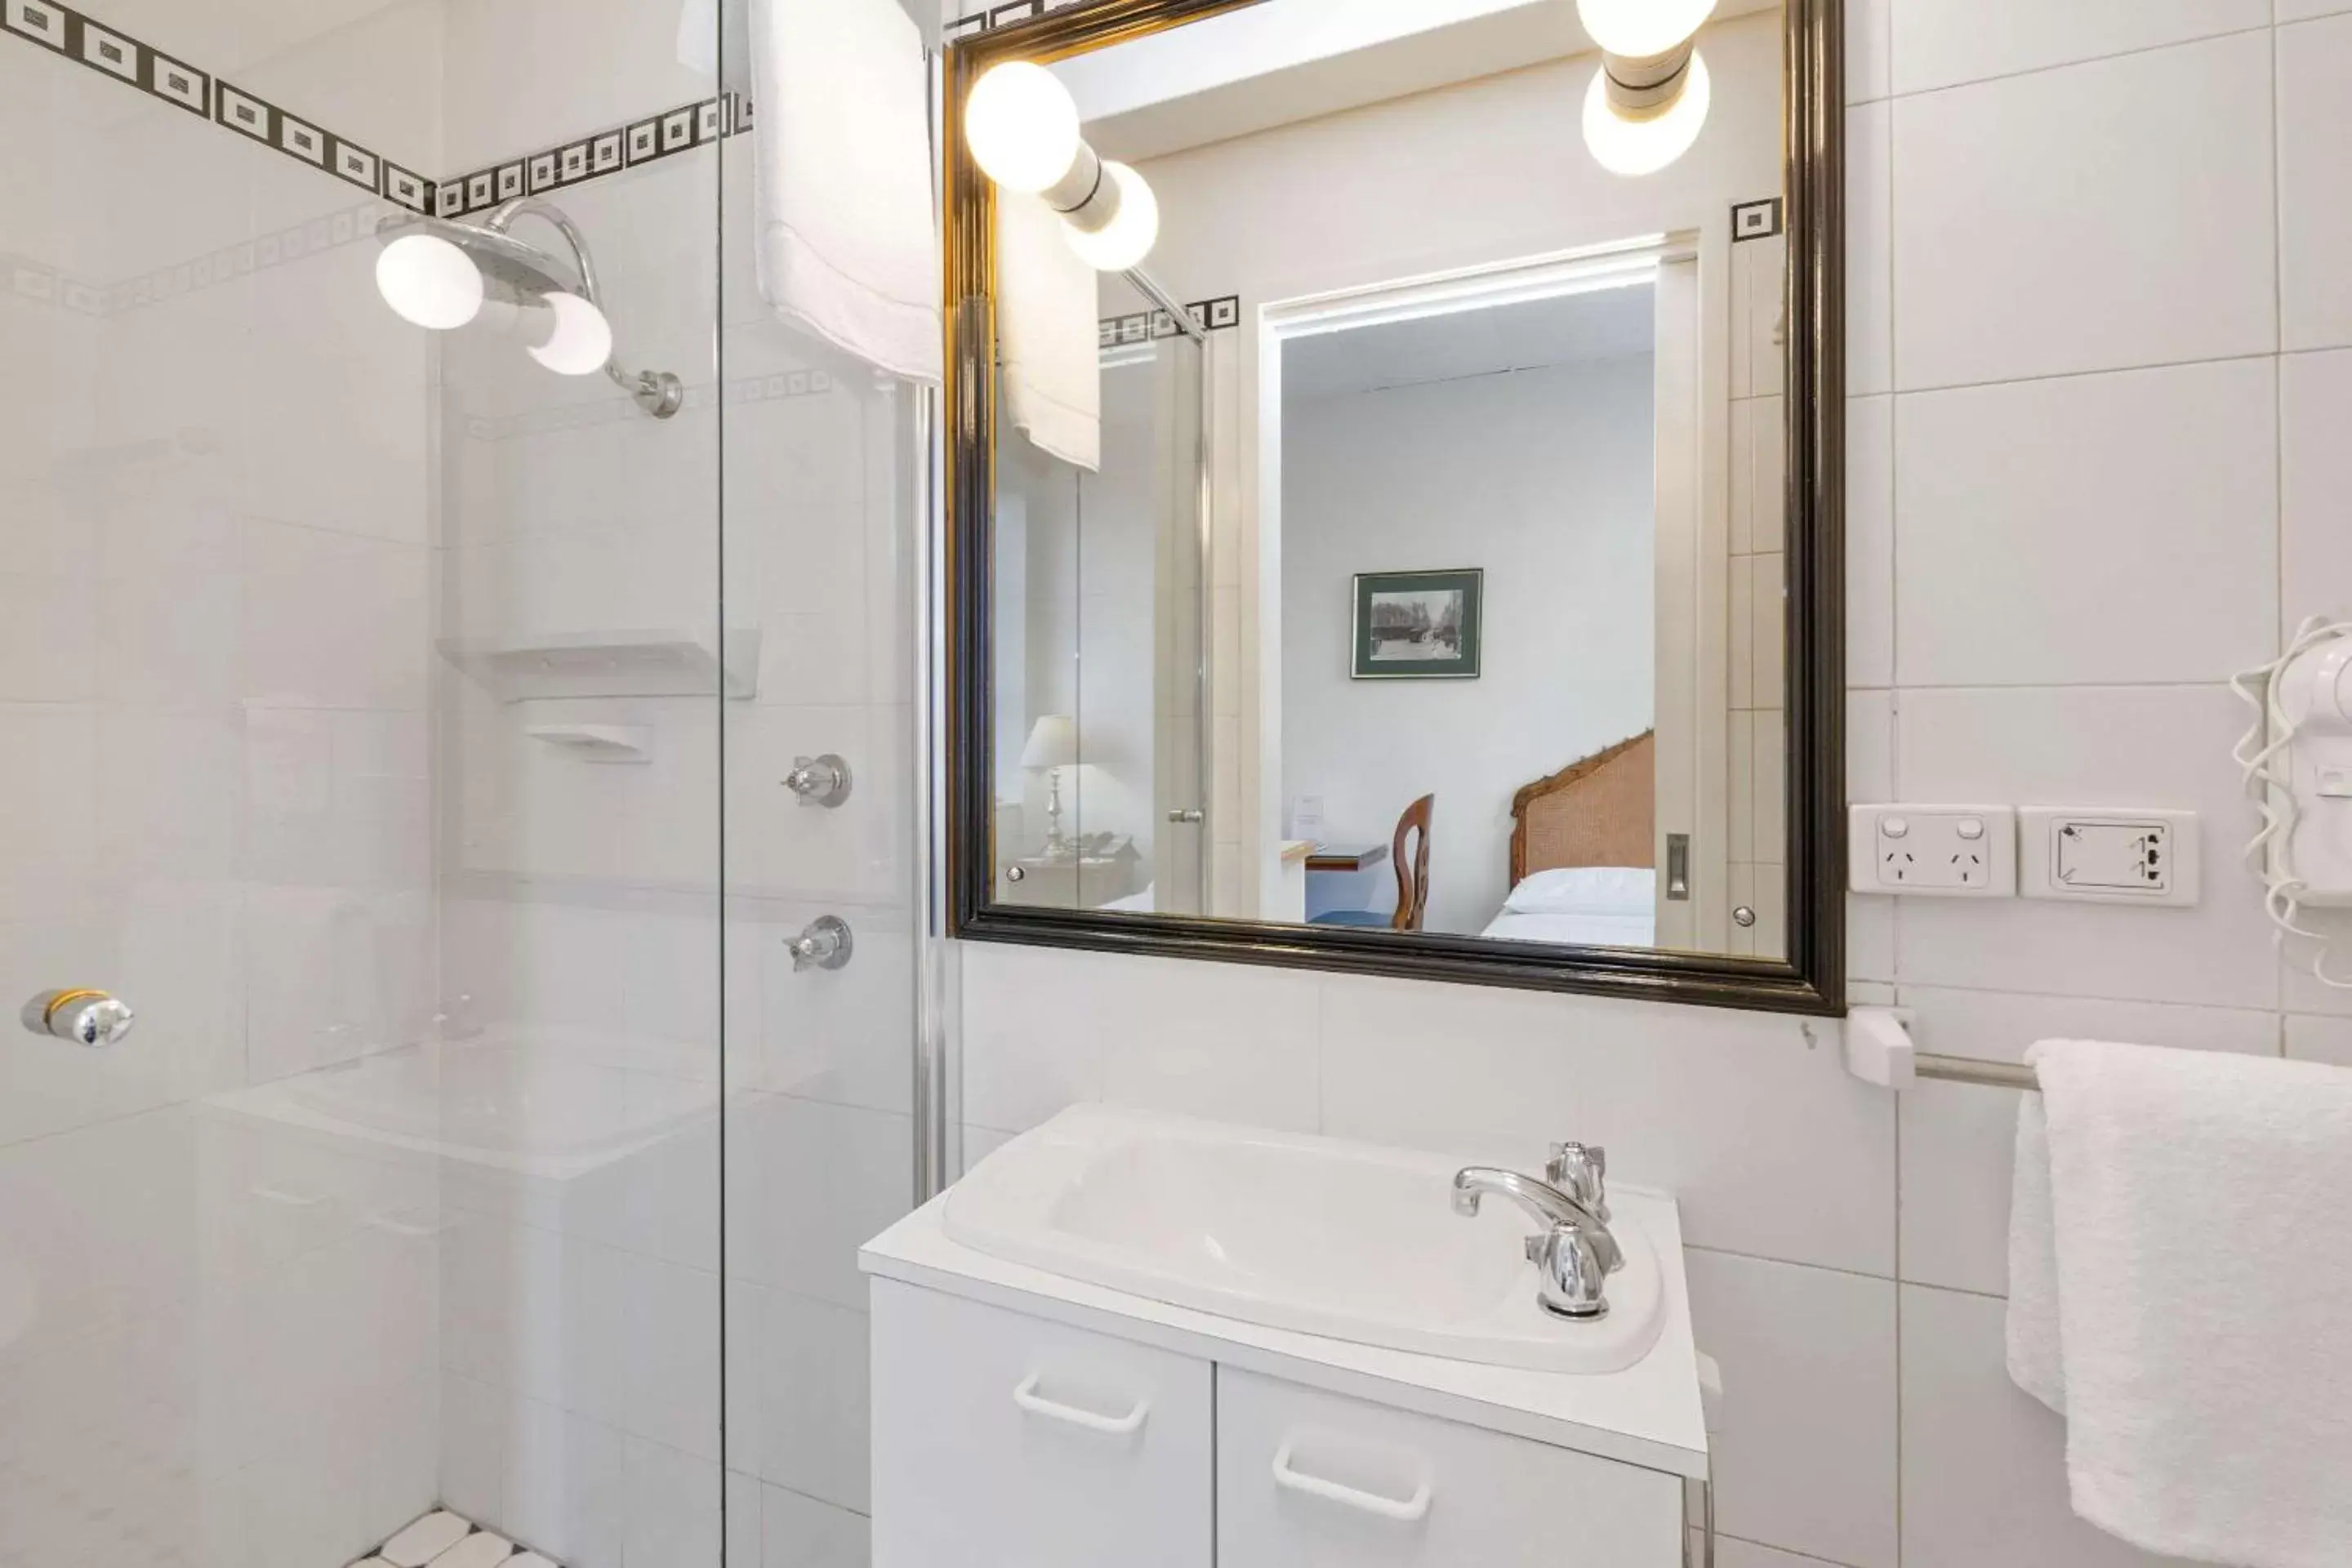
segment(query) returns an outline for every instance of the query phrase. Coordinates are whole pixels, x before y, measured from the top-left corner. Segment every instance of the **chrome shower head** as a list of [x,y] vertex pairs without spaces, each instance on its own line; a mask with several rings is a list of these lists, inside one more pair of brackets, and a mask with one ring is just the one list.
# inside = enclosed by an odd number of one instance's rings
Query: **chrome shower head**
[[[627,372],[610,355],[610,338],[592,254],[584,236],[565,214],[551,204],[527,196],[508,200],[476,224],[411,214],[387,219],[374,231],[383,251],[376,278],[387,302],[406,320],[435,330],[448,330],[472,321],[488,299],[514,308],[549,308],[568,354],[586,356],[566,363],[550,353],[552,343],[530,351],[541,363],[566,374],[592,374],[600,369],[656,418],[668,418],[683,405],[684,389],[677,375],[665,372]],[[568,258],[517,239],[509,231],[517,218],[535,216],[556,229],[571,253]]]

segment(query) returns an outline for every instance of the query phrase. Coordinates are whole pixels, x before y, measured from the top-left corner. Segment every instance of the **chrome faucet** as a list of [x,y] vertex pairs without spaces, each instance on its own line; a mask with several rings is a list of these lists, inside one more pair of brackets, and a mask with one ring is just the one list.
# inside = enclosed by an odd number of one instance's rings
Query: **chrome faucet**
[[[1526,1255],[1539,1269],[1538,1305],[1555,1315],[1579,1321],[1594,1321],[1607,1314],[1606,1276],[1622,1266],[1622,1251],[1600,1212],[1560,1186],[1511,1171],[1487,1167],[1468,1167],[1457,1172],[1453,1184],[1453,1205],[1458,1215],[1476,1216],[1485,1194],[1498,1194],[1517,1204],[1545,1228],[1526,1239]],[[1580,1183],[1581,1162],[1570,1158],[1567,1173]],[[1601,1173],[1594,1168],[1589,1173],[1597,1192]],[[1553,1169],[1559,1169],[1563,1156],[1555,1152]]]
[[1563,1142],[1551,1145],[1545,1180],[1573,1198],[1605,1223],[1612,1217],[1606,1199],[1606,1149],[1576,1142]]

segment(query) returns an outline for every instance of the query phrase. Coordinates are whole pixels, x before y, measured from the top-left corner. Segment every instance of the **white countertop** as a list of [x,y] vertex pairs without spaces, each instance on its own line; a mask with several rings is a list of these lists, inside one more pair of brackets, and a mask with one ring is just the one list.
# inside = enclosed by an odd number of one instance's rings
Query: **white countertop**
[[1640,1363],[1622,1372],[1600,1374],[1530,1371],[1391,1350],[1244,1322],[1080,1281],[981,1253],[951,1240],[942,1227],[943,1194],[898,1223],[860,1250],[861,1268],[870,1274],[1336,1393],[1502,1432],[1691,1479],[1707,1477],[1707,1451],[1675,1205],[1664,1196],[1622,1186],[1610,1193],[1613,1209],[1638,1217],[1663,1256],[1666,1317],[1656,1345]]

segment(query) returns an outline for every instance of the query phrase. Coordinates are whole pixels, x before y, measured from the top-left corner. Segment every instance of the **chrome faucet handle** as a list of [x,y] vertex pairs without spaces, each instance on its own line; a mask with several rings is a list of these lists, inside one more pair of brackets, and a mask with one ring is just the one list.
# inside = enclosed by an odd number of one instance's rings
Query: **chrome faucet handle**
[[814,967],[828,971],[841,970],[850,963],[854,949],[852,928],[837,917],[825,914],[811,923],[799,936],[789,939],[784,945],[792,956],[796,973]]
[[803,805],[814,805],[829,808],[840,806],[850,796],[851,780],[848,764],[837,754],[826,753],[817,757],[796,756],[793,768],[783,777],[782,784],[796,795]]
[[1591,1234],[1558,1226],[1545,1235],[1528,1238],[1528,1256],[1539,1270],[1538,1300],[1544,1311],[1572,1321],[1591,1321],[1606,1316],[1610,1308],[1604,1293],[1610,1268]]
[[135,1016],[131,1007],[103,991],[85,987],[48,990],[30,999],[20,1011],[20,1020],[27,1030],[91,1047],[100,1047],[116,1044],[131,1031]]
[[1545,1228],[1525,1239],[1526,1257],[1538,1268],[1538,1304],[1557,1316],[1588,1321],[1606,1315],[1605,1286],[1607,1275],[1623,1265],[1623,1251],[1602,1218],[1573,1194],[1546,1182],[1514,1172],[1486,1167],[1469,1167],[1457,1172],[1453,1184],[1453,1206],[1458,1215],[1476,1216],[1484,1196],[1492,1193],[1512,1201]]
[[1604,1221],[1610,1218],[1606,1192],[1606,1148],[1570,1141],[1551,1144],[1546,1172],[1548,1183],[1572,1196]]

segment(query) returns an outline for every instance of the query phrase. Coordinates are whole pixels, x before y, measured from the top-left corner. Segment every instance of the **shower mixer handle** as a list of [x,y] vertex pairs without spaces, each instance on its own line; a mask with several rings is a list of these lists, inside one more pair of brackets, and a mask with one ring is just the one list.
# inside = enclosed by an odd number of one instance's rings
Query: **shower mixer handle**
[[786,949],[792,955],[795,973],[815,968],[835,972],[847,966],[854,952],[854,941],[851,928],[836,916],[825,915],[813,921],[800,935],[786,942]]

